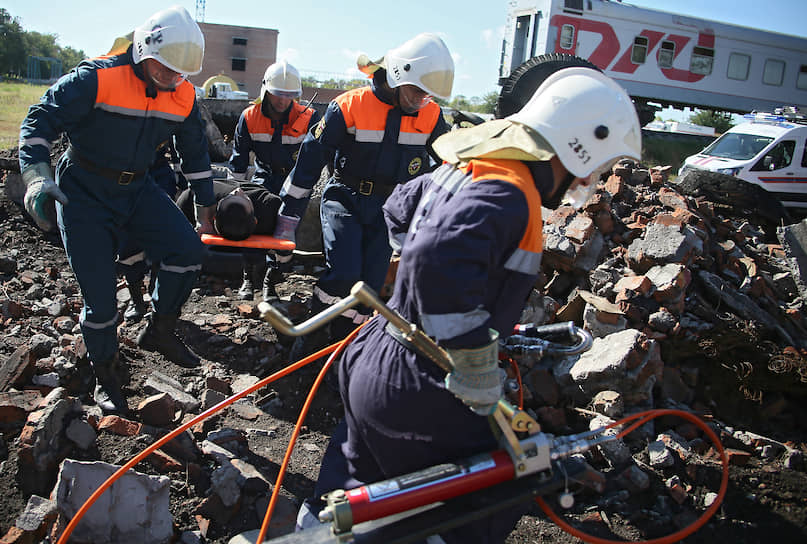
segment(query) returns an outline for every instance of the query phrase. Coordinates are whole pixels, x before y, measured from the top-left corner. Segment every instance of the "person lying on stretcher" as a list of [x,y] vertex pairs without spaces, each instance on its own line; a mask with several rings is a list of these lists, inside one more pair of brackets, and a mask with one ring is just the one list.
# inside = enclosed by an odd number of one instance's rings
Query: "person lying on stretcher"
[[[278,212],[281,202],[280,198],[260,184],[217,179],[214,183],[214,193],[217,202],[214,225],[217,234],[230,240],[241,241],[255,235],[272,235],[275,229]],[[262,297],[265,302],[273,302],[277,297],[274,286],[283,279],[281,267],[276,261],[282,258],[286,269],[290,265],[291,253],[287,251],[281,252],[271,257],[265,249],[243,248],[243,282],[238,292],[239,298],[250,301],[253,297],[253,281],[258,275],[263,274],[262,289]],[[177,199],[177,205],[191,221],[194,213],[193,196],[189,190],[184,190]]]

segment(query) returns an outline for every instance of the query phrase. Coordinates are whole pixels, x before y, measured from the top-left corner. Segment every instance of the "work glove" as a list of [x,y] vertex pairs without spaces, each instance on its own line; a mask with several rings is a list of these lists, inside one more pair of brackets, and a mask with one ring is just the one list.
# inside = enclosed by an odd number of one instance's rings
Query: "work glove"
[[204,234],[217,234],[213,223],[215,216],[216,204],[208,206],[195,205],[196,231],[199,235]]
[[479,415],[491,415],[495,410],[498,402],[502,395],[502,387],[504,379],[504,374],[498,367],[498,332],[489,329],[489,343],[477,348],[467,349],[445,349],[452,360],[453,370],[446,376],[445,381],[446,388]]
[[40,228],[45,231],[51,231],[54,227],[55,218],[52,213],[49,199],[56,199],[64,205],[68,204],[68,199],[54,181],[50,166],[44,163],[36,163],[22,172],[22,179],[27,188],[24,197],[24,207]]
[[278,214],[275,229],[272,237],[287,240],[295,242],[295,232],[300,220],[298,217]]
[[247,171],[239,173],[228,169],[227,172],[227,179],[243,182],[247,181]]

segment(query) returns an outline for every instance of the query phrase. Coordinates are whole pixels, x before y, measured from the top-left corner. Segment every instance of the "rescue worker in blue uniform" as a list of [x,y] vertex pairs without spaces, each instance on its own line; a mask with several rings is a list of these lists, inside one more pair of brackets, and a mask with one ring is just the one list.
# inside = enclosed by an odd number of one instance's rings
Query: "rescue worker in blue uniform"
[[[201,268],[204,247],[195,231],[171,199],[154,181],[150,169],[157,149],[169,139],[174,139],[184,174],[196,196],[197,232],[213,232],[215,205],[207,143],[192,84],[185,77],[201,72],[205,38],[186,9],[176,6],[156,13],[124,39],[119,39],[109,55],[81,62],[75,69],[58,80],[29,111],[21,127],[19,157],[23,181],[27,184],[24,207],[40,226],[48,227],[50,220],[45,212],[49,199],[55,199],[58,224],[68,259],[78,281],[84,301],[80,325],[96,380],[94,400],[106,412],[122,412],[128,408],[121,390],[117,329],[115,260],[123,234],[144,248],[150,260],[161,263],[152,298],[152,312],[136,340],[141,348],[158,352],[178,365],[194,368],[200,360],[175,333],[176,322]],[[54,176],[49,163],[49,148],[61,133],[67,133],[71,146],[60,159]]]
[[[247,181],[247,171],[250,161],[250,151],[255,155],[255,170],[249,182],[260,183],[273,194],[279,194],[283,183],[295,164],[300,146],[306,134],[320,119],[320,114],[310,106],[303,106],[296,101],[302,94],[301,80],[297,69],[284,60],[271,65],[266,69],[258,99],[241,113],[235,130],[230,166],[234,180]],[[238,292],[239,299],[248,300],[253,299],[253,280],[265,271],[262,283],[262,299],[267,302],[276,298],[275,284],[282,279],[281,267],[286,269],[291,259],[291,252],[282,252],[271,258],[266,252],[252,249],[243,251],[243,280]]]
[[[148,260],[142,247],[125,237],[118,255],[117,267],[119,272],[125,279],[130,298],[124,313],[124,319],[129,322],[136,322],[141,320],[148,311],[148,305],[144,299],[144,282],[146,274],[150,272],[149,292],[151,296],[159,268],[159,263],[153,263]],[[172,142],[166,142],[157,152],[155,160],[150,169],[150,173],[158,187],[162,188],[172,200],[176,199],[179,189],[186,189],[187,183],[181,173],[178,163],[179,159]]]
[[[293,239],[295,229],[306,208],[312,189],[329,157],[333,156],[333,174],[323,191],[320,208],[326,269],[315,286],[311,310],[316,313],[347,294],[356,281],[362,280],[378,291],[385,278],[392,252],[384,223],[382,205],[396,186],[432,169],[436,162],[431,155],[431,144],[439,136],[450,131],[439,106],[431,100],[431,95],[448,98],[453,84],[454,64],[448,49],[442,40],[434,34],[422,33],[388,52],[381,60],[373,62],[365,55],[359,56],[358,65],[362,71],[372,77],[372,85],[345,92],[330,103],[323,118],[303,142],[298,159],[280,194],[283,201],[275,237]],[[340,339],[370,316],[366,308],[348,309],[330,325],[330,338]],[[313,351],[327,339],[316,334],[296,340],[291,352],[292,359]]]
[[[598,71],[587,68],[565,68],[549,76],[519,113],[474,127],[456,130],[439,138],[433,147],[445,163],[434,171],[397,188],[383,206],[393,245],[400,250],[400,261],[390,306],[434,339],[450,355],[453,370],[447,375],[379,315],[369,322],[345,350],[338,367],[340,391],[346,416],[333,434],[319,473],[315,497],[332,490],[375,482],[498,448],[488,420],[502,394],[502,372],[498,365],[498,338],[510,335],[539,273],[543,246],[541,207],[556,208],[564,196],[579,208],[586,200],[602,174],[623,156],[638,160],[641,152],[639,120],[629,97],[619,85]],[[516,509],[439,534],[446,544],[503,542],[522,513]],[[310,526],[322,504],[309,498],[297,517],[299,526]]]

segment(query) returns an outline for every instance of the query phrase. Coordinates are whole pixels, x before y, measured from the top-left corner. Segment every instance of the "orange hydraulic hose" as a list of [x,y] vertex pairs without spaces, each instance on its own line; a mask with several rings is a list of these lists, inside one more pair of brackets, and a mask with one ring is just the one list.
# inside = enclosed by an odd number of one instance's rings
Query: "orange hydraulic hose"
[[297,370],[336,350],[340,344],[333,344],[273,374],[242,391],[220,402],[169,433],[161,439],[152,444],[120,468],[112,475],[88,498],[68,524],[64,532],[56,544],[66,544],[70,535],[86,512],[107,489],[130,469],[157,449],[191,427],[213,415],[236,401]]
[[511,365],[516,377],[519,388],[519,400],[518,407],[523,410],[523,398],[524,400],[523,391],[523,385],[521,376],[519,368],[517,362],[513,358],[509,357],[507,359]]
[[[632,541],[638,544],[670,544],[681,540],[699,529],[714,515],[721,504],[727,490],[729,475],[729,469],[728,458],[718,437],[702,420],[693,414],[681,410],[665,409],[659,409],[633,414],[605,427],[610,428],[638,419],[640,420],[616,435],[619,439],[642,425],[655,418],[665,415],[674,415],[692,422],[704,431],[716,447],[720,455],[723,469],[721,483],[717,498],[697,520],[687,527],[665,537],[642,541]],[[541,497],[536,497],[536,501],[547,516],[564,531],[586,542],[594,544],[622,544],[626,541],[611,540],[592,536],[573,527],[557,515]]]
[[320,386],[327,372],[333,363],[347,344],[351,342],[361,328],[369,322],[365,322],[352,331],[347,337],[338,343],[337,347],[333,352],[317,376],[311,388],[299,415],[293,432],[288,444],[264,518],[262,524],[259,534],[254,544],[261,544],[264,540],[271,518],[292,453],[301,428],[309,410],[314,397]]

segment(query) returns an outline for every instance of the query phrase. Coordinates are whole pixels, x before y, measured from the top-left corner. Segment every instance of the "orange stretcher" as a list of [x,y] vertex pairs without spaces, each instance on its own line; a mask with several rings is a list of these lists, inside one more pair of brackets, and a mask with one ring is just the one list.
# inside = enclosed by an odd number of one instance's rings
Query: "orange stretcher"
[[202,234],[201,240],[204,244],[211,245],[249,248],[287,250],[291,251],[295,249],[296,245],[293,241],[277,238],[267,235],[252,235],[243,240],[237,241],[228,239],[218,235]]

